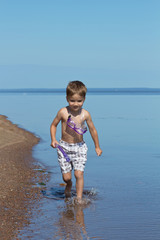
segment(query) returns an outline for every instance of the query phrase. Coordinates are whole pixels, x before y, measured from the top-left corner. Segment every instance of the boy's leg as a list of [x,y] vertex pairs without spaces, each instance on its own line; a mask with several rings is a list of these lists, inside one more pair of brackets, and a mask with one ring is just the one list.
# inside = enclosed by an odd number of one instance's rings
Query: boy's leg
[[84,180],[83,171],[77,170],[76,169],[74,173],[76,180],[76,187],[77,197],[78,199],[82,199],[83,191],[84,184]]
[[72,180],[72,175],[71,171],[67,173],[63,173],[63,176],[62,174],[64,182],[67,184],[65,190],[65,196],[67,197],[71,197],[71,193],[72,183],[71,178]]

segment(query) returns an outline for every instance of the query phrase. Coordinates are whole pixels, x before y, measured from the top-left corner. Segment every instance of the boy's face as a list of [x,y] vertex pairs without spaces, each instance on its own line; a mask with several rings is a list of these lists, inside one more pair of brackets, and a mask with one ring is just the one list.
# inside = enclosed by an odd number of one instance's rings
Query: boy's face
[[67,101],[69,104],[70,109],[75,112],[79,111],[82,107],[85,100],[86,99],[78,94],[75,94],[71,96],[67,96]]

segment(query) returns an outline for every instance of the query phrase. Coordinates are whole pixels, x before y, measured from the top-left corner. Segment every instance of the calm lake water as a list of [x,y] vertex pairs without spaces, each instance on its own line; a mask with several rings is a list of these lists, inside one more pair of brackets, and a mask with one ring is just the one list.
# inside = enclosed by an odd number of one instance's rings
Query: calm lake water
[[[64,187],[59,184],[63,182],[58,164],[56,151],[50,147],[50,125],[55,115],[60,108],[67,105],[64,94],[9,94],[0,94],[0,113],[9,117],[11,121],[39,136],[42,140],[34,149],[33,154],[35,158],[47,168],[51,175],[50,181],[47,184],[46,191],[38,209],[33,214],[30,225],[21,231],[21,239],[43,240],[62,239],[78,239],[133,240],[137,239],[144,240],[160,240],[160,207],[159,203],[160,195],[160,129],[159,125],[160,121],[160,95],[114,95],[88,94],[84,106],[91,114],[93,120],[99,134],[100,144],[104,154],[97,158],[89,131],[85,134],[84,138],[88,146],[88,161],[85,170],[85,184],[84,188],[86,201],[91,201],[84,206],[75,206],[72,200],[66,202],[64,198]],[[75,194],[75,181],[73,176],[73,188],[72,193]],[[60,125],[57,132],[57,139],[60,139]]]

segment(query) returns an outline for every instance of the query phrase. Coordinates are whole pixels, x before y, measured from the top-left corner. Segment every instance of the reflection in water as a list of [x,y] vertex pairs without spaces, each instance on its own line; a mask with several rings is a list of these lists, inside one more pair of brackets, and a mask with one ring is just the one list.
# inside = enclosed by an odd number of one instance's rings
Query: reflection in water
[[69,198],[65,198],[65,186],[54,186],[54,187],[42,191],[43,194],[45,198],[59,201],[60,200],[64,201],[63,207],[59,209],[61,209],[58,214],[58,221],[57,219],[53,226],[57,228],[54,232],[54,236],[50,239],[56,239],[60,240],[61,239],[72,240],[90,239],[87,235],[84,218],[84,209],[90,206],[93,200],[95,200],[97,196],[97,190],[93,188],[89,190],[84,189],[83,195],[84,197],[81,204],[79,204],[76,200],[76,189],[72,187],[71,193],[71,197]]
[[88,205],[84,205],[74,204],[74,200],[72,199],[73,204],[70,201],[66,202],[66,206],[65,204],[63,211],[59,212],[59,218],[57,222],[55,224],[57,228],[57,230],[55,234],[53,239],[64,239],[69,240],[74,239],[75,240],[89,239],[89,237],[87,237],[87,234],[85,226],[84,217],[84,208]]

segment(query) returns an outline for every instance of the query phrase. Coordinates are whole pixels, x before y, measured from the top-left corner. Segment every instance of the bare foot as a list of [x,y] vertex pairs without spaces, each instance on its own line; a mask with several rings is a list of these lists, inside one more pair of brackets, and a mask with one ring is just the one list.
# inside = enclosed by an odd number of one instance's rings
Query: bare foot
[[71,195],[72,181],[69,181],[66,186],[65,190],[64,194],[65,192],[65,197],[68,198],[72,197],[71,196]]
[[91,203],[91,201],[90,200],[85,198],[81,198],[75,197],[74,200],[74,204],[76,205],[83,206],[81,205],[85,206]]
[[84,202],[82,198],[75,197],[77,198],[74,199],[74,203],[77,204],[83,204]]

